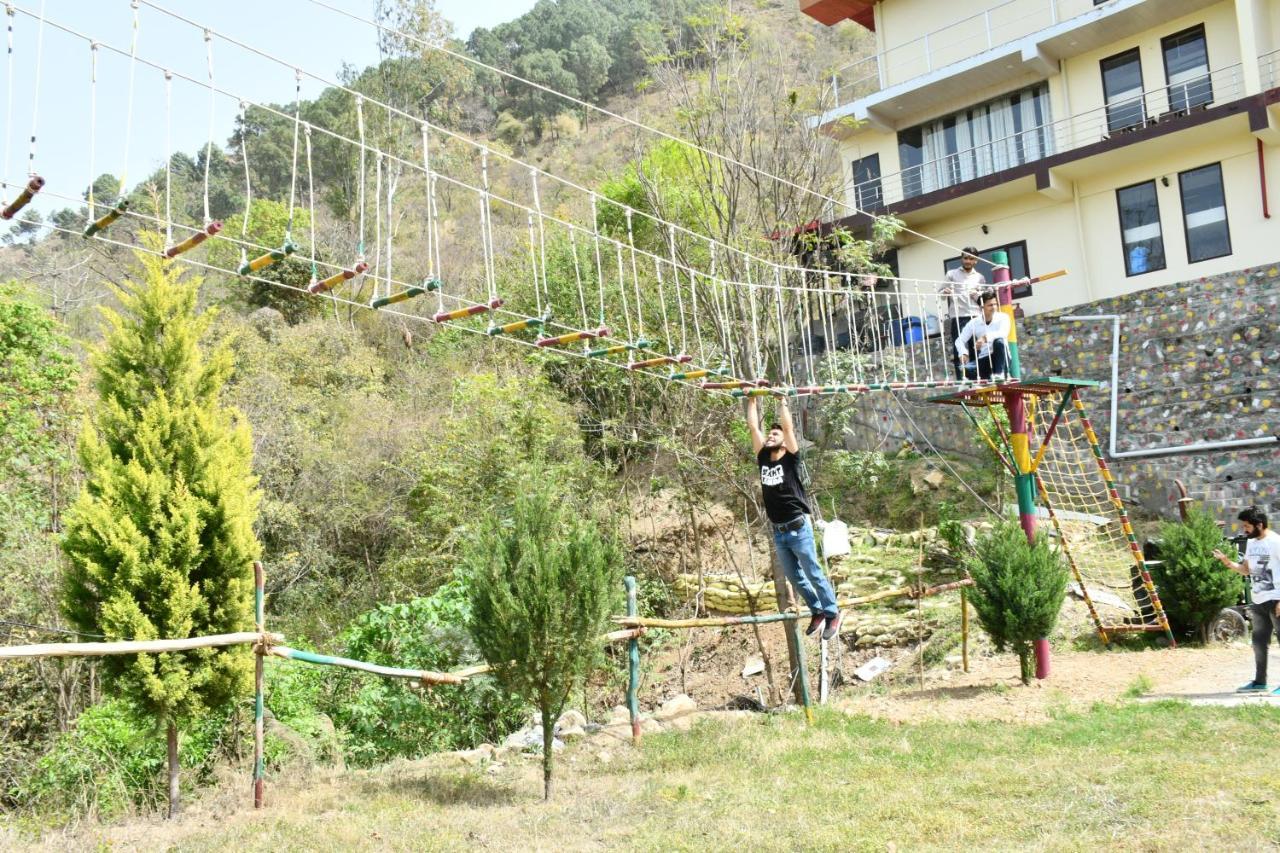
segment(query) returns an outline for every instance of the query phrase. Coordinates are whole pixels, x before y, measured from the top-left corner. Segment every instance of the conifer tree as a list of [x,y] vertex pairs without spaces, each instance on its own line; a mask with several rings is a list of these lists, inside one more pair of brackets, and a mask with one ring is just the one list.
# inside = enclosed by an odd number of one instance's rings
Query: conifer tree
[[536,706],[542,715],[544,800],[551,797],[554,727],[574,686],[582,683],[601,660],[601,637],[620,588],[621,553],[615,542],[602,534],[594,521],[582,515],[563,497],[543,488],[518,497],[510,520],[495,518],[483,526],[462,557],[470,576],[472,613],[469,627],[475,642],[505,691]]
[[1057,622],[1066,593],[1068,573],[1060,554],[1051,547],[1045,535],[1038,536],[1033,544],[1028,543],[1025,533],[1017,522],[1007,521],[977,540],[976,553],[969,566],[974,582],[972,601],[980,623],[999,651],[1012,650],[1019,656],[1021,678],[1024,684],[1030,683],[1032,672],[1032,641],[1048,635]]
[[1194,630],[1201,641],[1207,641],[1209,625],[1223,608],[1235,604],[1242,594],[1244,579],[1224,567],[1213,555],[1213,551],[1220,548],[1233,553],[1215,520],[1200,508],[1192,508],[1184,522],[1162,524],[1159,531],[1160,559],[1149,564],[1167,616],[1179,632]]
[[[81,436],[80,455],[86,478],[83,490],[68,513],[63,548],[69,562],[62,591],[63,612],[75,627],[116,640],[170,639],[252,630],[252,563],[260,551],[252,529],[259,497],[251,470],[251,433],[236,411],[220,404],[220,394],[233,369],[231,351],[225,346],[203,347],[212,314],[196,310],[200,280],[152,255],[139,252],[139,276],[116,290],[120,311],[104,309],[104,340],[91,355],[97,402]],[[134,702],[166,731],[168,740],[170,817],[178,808],[177,733],[184,721],[228,703],[246,690],[253,660],[249,648],[243,647],[103,658],[106,689]]]

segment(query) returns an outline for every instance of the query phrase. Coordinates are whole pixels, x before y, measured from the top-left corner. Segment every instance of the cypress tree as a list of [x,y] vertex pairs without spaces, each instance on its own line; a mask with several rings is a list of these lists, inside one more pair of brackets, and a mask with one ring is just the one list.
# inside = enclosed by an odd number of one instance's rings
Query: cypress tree
[[542,489],[518,497],[510,520],[495,518],[485,524],[465,549],[463,559],[470,577],[472,610],[469,631],[505,692],[537,706],[542,718],[544,801],[551,797],[554,727],[574,686],[583,683],[602,658],[601,637],[620,589],[621,551],[613,540],[602,534],[595,522],[576,511],[565,498]]
[[970,560],[970,571],[974,581],[972,600],[979,621],[999,651],[1013,650],[1019,655],[1021,677],[1024,684],[1030,683],[1032,672],[1032,641],[1048,635],[1057,622],[1066,593],[1068,571],[1059,553],[1051,547],[1046,536],[1039,535],[1033,544],[1028,543],[1025,533],[1017,522],[1007,521],[988,534],[979,538],[976,544],[976,558]]
[[[116,640],[172,639],[253,629],[252,562],[261,552],[252,529],[259,497],[251,470],[251,434],[238,413],[220,403],[220,394],[234,367],[228,346],[202,347],[213,314],[196,310],[200,280],[150,254],[138,253],[140,275],[115,290],[121,310],[104,309],[104,339],[90,356],[97,402],[81,436],[79,453],[87,479],[68,515],[62,547],[69,560],[62,591],[63,612],[75,627]],[[168,740],[170,817],[178,808],[177,729],[191,718],[232,701],[247,690],[252,666],[251,649],[244,646],[173,653],[106,657],[102,664],[107,691],[134,702],[166,731]]]
[[1168,618],[1179,632],[1194,630],[1201,641],[1207,641],[1209,625],[1223,608],[1235,604],[1241,595],[1245,579],[1224,567],[1213,555],[1213,550],[1220,548],[1234,554],[1234,549],[1226,542],[1216,521],[1201,509],[1193,507],[1185,522],[1169,522],[1161,525],[1159,535],[1159,561],[1149,564]]

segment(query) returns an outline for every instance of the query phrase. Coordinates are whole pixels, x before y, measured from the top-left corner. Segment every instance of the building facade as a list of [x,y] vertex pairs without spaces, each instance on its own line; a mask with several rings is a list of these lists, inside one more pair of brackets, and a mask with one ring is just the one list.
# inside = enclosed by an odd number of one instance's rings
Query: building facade
[[[1014,276],[1068,269],[1070,275],[1038,285],[1020,303],[1029,327],[1047,331],[1065,315],[1124,314],[1120,375],[1141,369],[1143,378],[1119,388],[1117,428],[1127,451],[1170,449],[1142,457],[1145,470],[1203,472],[1190,477],[1192,490],[1227,509],[1238,503],[1273,504],[1271,490],[1250,488],[1278,473],[1272,413],[1280,355],[1270,328],[1277,323],[1273,289],[1250,296],[1257,269],[1269,283],[1280,258],[1280,213],[1269,196],[1280,177],[1280,0],[991,0],[962,4],[940,0],[799,0],[802,11],[829,25],[848,19],[875,32],[877,52],[833,77],[837,104],[813,123],[839,142],[848,210],[831,221],[858,233],[872,214],[889,213],[947,245],[1007,250]],[[952,249],[908,236],[899,241],[895,266],[902,277],[936,280],[960,260]],[[1041,347],[1030,371],[1066,370],[1066,374],[1110,381],[1105,349],[1087,363]],[[1225,304],[1240,316],[1195,317],[1229,286],[1235,289]],[[1228,458],[1243,459],[1251,477],[1216,481]],[[1247,443],[1188,453],[1177,446],[1227,441]],[[1167,433],[1143,403],[1158,398],[1164,407]],[[1072,325],[1073,330],[1110,339],[1109,325]],[[1180,425],[1179,400],[1196,400],[1195,417]],[[1144,327],[1143,311],[1178,320]],[[1125,419],[1142,408],[1142,425]],[[1213,336],[1211,348],[1188,345]]]

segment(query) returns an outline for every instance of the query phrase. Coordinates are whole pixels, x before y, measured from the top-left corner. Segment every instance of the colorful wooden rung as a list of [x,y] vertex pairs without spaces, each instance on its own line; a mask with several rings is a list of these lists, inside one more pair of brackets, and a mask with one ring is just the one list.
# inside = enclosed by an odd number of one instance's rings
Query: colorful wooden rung
[[0,212],[0,219],[9,220],[28,204],[43,187],[46,181],[41,177],[37,175],[31,177],[27,184],[17,197]]
[[765,388],[757,387],[755,388],[743,388],[731,391],[732,396],[741,398],[750,397],[779,396],[797,396],[797,389],[793,388]]
[[632,370],[636,370],[664,364],[682,364],[691,362],[693,358],[692,355],[684,354],[672,356],[662,356],[651,358],[629,363],[627,369]]
[[277,262],[286,258],[295,252],[298,247],[291,241],[287,239],[280,249],[273,250],[241,265],[238,271],[240,275],[245,276],[255,273]]
[[748,388],[767,388],[772,385],[768,379],[746,380],[731,379],[733,380],[706,382],[700,383],[700,387],[704,390],[730,390]]
[[709,376],[728,376],[727,371],[715,369],[700,368],[678,372],[674,372],[668,377],[674,381],[689,381],[697,379],[702,379]]
[[84,237],[89,238],[104,230],[117,220],[127,211],[129,204],[127,200],[121,199],[108,213],[88,225],[83,233]]
[[432,316],[435,323],[443,323],[466,318],[502,307],[504,300],[500,298],[495,298],[486,303],[462,308],[447,312],[439,312]]
[[557,336],[540,338],[535,342],[537,347],[551,347],[560,346],[584,340],[589,340],[607,337],[611,333],[607,327],[601,327],[595,330],[571,332]]
[[546,321],[542,318],[526,318],[500,325],[492,325],[487,329],[487,334],[491,336],[496,336],[514,333],[531,329],[539,329],[543,327]]
[[424,294],[429,290],[424,286],[411,286],[405,290],[388,296],[375,298],[370,301],[370,308],[379,309],[391,305],[400,303]]
[[351,270],[341,270],[333,275],[322,280],[313,280],[307,289],[308,293],[315,294],[325,293],[343,282],[351,279],[367,271],[369,265],[363,261],[358,261]]
[[592,350],[588,352],[588,356],[594,358],[600,358],[623,353],[630,351],[635,351],[647,349],[652,346],[652,342],[644,339],[640,339],[633,343],[625,344],[618,344]]
[[204,228],[185,240],[178,243],[165,250],[164,255],[167,259],[171,259],[198,246],[210,237],[215,236],[223,229],[223,223],[219,221],[214,221],[207,224]]

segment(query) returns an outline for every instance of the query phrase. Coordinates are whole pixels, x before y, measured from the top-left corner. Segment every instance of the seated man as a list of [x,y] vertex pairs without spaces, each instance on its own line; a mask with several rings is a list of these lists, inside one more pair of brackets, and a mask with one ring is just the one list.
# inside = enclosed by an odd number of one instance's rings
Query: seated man
[[786,398],[780,400],[780,422],[771,425],[767,434],[761,431],[757,398],[748,399],[748,424],[759,470],[764,504],[771,528],[777,558],[787,578],[809,608],[811,620],[805,633],[810,635],[822,628],[822,640],[833,639],[839,632],[842,615],[838,608],[835,592],[818,559],[807,496],[799,474],[798,444]]
[[[995,292],[988,290],[981,295],[981,314],[969,320],[955,342],[956,350],[967,379],[992,379],[999,381],[1004,379],[1008,368],[1008,353],[1007,342],[1010,329],[1010,321],[1008,315],[998,309],[998,299]],[[968,348],[971,342],[976,353],[976,364],[971,364]]]

